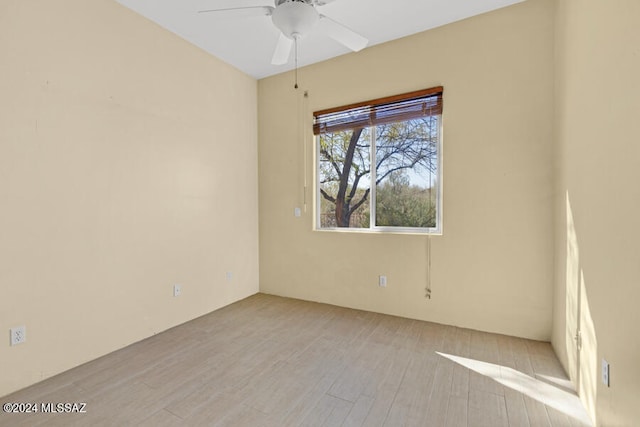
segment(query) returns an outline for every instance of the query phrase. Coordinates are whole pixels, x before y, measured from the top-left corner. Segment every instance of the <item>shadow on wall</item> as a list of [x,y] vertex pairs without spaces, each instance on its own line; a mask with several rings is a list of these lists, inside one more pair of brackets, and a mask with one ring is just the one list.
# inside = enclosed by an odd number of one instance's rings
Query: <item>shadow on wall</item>
[[565,338],[568,361],[568,375],[575,385],[581,399],[594,423],[596,419],[596,398],[599,374],[598,361],[598,347],[596,333],[591,314],[585,283],[584,273],[580,265],[579,243],[568,191],[565,198],[566,216],[566,250],[565,307],[566,319]]

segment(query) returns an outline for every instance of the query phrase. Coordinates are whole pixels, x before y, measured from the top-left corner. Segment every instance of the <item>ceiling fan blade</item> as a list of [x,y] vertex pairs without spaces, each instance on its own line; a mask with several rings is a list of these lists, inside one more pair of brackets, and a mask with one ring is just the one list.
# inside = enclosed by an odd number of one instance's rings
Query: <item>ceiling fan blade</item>
[[274,7],[266,6],[258,6],[254,7],[245,7],[235,8],[217,9],[201,10],[197,13],[213,13],[220,16],[224,16],[226,18],[237,18],[259,16],[270,16],[274,9]]
[[320,21],[319,23],[329,37],[330,37],[352,50],[357,52],[363,49],[367,45],[369,40],[359,34],[339,23],[324,15],[320,15]]
[[277,44],[271,61],[272,65],[281,65],[287,63],[292,50],[293,40],[287,37],[281,33]]

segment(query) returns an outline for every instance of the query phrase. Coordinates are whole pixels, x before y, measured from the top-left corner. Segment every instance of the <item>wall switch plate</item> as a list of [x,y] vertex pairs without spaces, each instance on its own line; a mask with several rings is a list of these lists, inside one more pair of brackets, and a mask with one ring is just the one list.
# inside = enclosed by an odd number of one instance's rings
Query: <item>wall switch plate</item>
[[19,327],[11,328],[10,331],[10,345],[12,346],[23,343],[26,341],[26,327],[24,326],[17,326]]
[[180,296],[181,294],[181,285],[179,284],[174,284],[173,289],[173,296],[176,297]]
[[610,386],[610,367],[608,362],[604,359],[602,359],[602,383],[608,387]]
[[387,277],[383,275],[380,275],[379,278],[379,286],[382,287],[386,287],[387,285]]
[[294,216],[296,217],[300,217],[301,215],[301,209],[299,207],[295,207],[297,208],[294,208]]
[[226,280],[229,282],[231,282],[233,278],[233,273],[231,271],[227,271],[226,274]]

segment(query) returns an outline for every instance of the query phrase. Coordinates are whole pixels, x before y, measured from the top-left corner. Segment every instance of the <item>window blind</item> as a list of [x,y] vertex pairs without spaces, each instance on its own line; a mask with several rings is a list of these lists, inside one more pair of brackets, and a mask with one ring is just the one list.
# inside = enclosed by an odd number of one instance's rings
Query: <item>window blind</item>
[[371,126],[381,124],[385,124],[442,114],[442,86],[428,89],[403,94],[315,112],[313,129],[314,135]]

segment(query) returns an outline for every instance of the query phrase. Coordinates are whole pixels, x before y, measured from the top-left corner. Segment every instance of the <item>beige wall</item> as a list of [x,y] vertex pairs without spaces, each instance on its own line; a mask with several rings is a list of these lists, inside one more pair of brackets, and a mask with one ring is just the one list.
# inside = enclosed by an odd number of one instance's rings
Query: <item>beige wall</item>
[[[555,296],[553,338],[554,348],[579,389],[583,400],[598,426],[637,426],[640,419],[640,311],[637,306],[640,301],[640,232],[636,225],[640,208],[640,189],[638,175],[640,168],[640,119],[640,3],[636,0],[620,0],[605,2],[598,0],[565,0],[558,2],[556,56],[556,126],[558,182],[556,291]],[[600,377],[600,364],[603,357],[610,363],[610,387],[603,386]],[[579,325],[582,337],[582,351],[577,351],[574,338]]]
[[[0,8],[0,234],[0,396],[252,294],[258,291],[257,146],[257,81],[224,64],[111,0],[55,0],[2,0]],[[8,329],[26,324],[27,343],[10,348]],[[182,297],[172,298],[172,284],[183,284]],[[225,278],[226,270],[234,273],[230,283]]]
[[[301,89],[294,91],[292,72],[259,80],[260,285],[263,292],[538,339],[551,338],[553,262],[552,161],[553,51],[553,2],[545,0],[530,1],[301,69],[299,75]],[[313,206],[313,144],[310,128],[312,111],[430,87],[444,85],[444,234],[432,238],[432,300],[424,299],[427,278],[426,241],[425,236],[357,234],[312,231]],[[307,210],[300,219],[293,216],[293,209],[306,203]],[[377,275],[388,275],[387,288],[377,287]],[[309,187],[305,199],[305,177]]]

